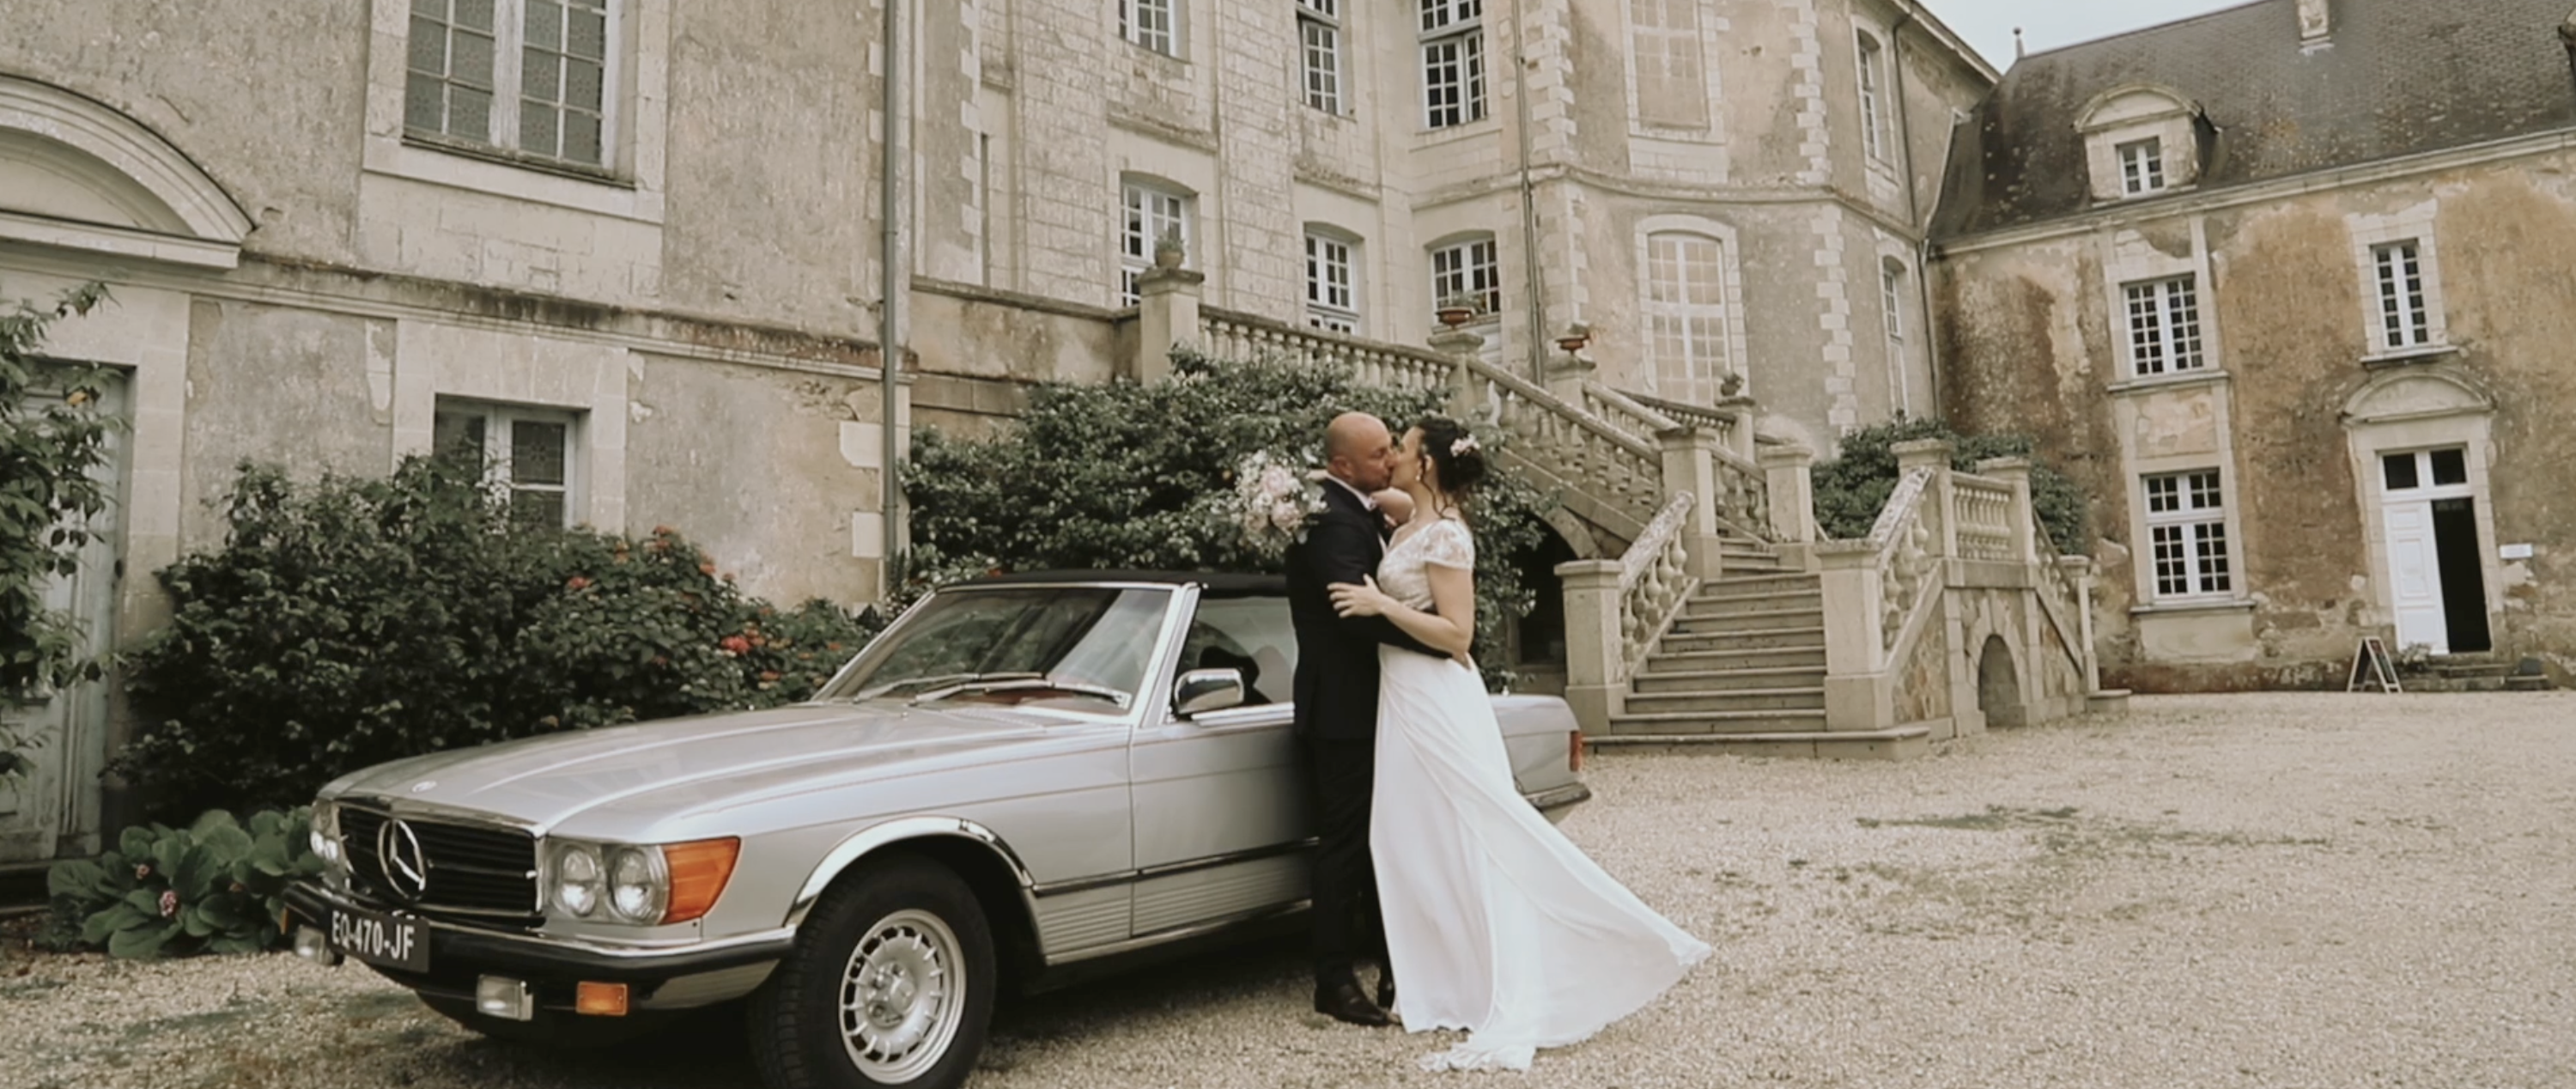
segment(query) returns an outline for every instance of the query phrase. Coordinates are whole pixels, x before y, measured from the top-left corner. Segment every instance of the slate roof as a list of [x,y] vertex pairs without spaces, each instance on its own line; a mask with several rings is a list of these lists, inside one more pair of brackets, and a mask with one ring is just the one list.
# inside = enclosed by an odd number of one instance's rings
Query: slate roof
[[2576,126],[2576,71],[2558,28],[2576,15],[2576,0],[2332,0],[2331,47],[2302,53],[2295,0],[2260,0],[2203,16],[2021,58],[1955,135],[1942,204],[1932,228],[1936,238],[1954,237],[2074,215],[2092,206],[2078,116],[2096,95],[2127,84],[2164,85],[2199,103],[2213,129],[2199,190],[2210,190]]

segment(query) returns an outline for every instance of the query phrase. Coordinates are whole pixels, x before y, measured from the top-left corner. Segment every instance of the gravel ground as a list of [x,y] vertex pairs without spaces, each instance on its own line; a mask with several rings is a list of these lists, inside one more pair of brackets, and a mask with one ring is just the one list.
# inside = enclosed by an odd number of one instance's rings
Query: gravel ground
[[[1910,764],[1834,764],[1695,755],[1605,755],[1587,769],[1600,797],[1567,820],[1566,830],[1649,901],[1718,946],[1719,955],[1660,1002],[1583,1046],[1548,1053],[1511,1084],[1535,1086],[2029,1087],[2566,1087],[2576,1082],[2576,854],[2550,825],[2576,811],[2576,693],[2421,696],[2261,695],[2140,699],[2125,718],[2091,718],[1956,742]],[[480,1041],[361,969],[323,970],[282,955],[145,965],[11,952],[0,958],[0,1086],[125,1087],[345,1086],[707,1089],[756,1085],[738,1035],[711,1034],[606,1057],[536,1052]],[[1002,1014],[975,1089],[1075,1086],[1390,1086],[1474,1076],[1416,1073],[1411,1061],[1447,1039],[1344,1027],[1305,1012],[1301,957],[1277,942],[1041,997]]]

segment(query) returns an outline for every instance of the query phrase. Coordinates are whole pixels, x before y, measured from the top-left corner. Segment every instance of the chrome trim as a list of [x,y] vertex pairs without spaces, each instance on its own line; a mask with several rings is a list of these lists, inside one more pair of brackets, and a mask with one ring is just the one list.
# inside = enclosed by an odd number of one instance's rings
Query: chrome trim
[[[359,810],[380,816],[386,821],[378,830],[379,869],[389,869],[385,849],[387,836],[398,823],[414,819],[460,826],[529,835],[536,868],[522,872],[458,865],[450,867],[458,871],[529,879],[534,886],[535,900],[527,910],[469,907],[409,899],[401,905],[407,910],[430,911],[474,917],[538,923],[544,919],[547,893],[544,861],[546,838],[543,824],[479,810],[373,795],[345,795],[324,800],[340,810]],[[343,868],[353,869],[343,834]],[[386,887],[399,893],[390,874],[386,874]]]
[[1587,785],[1579,782],[1573,784],[1524,796],[1533,807],[1543,811],[1573,805],[1590,799],[1594,795]]
[[810,873],[791,904],[783,925],[791,931],[800,925],[825,890],[843,872],[871,852],[904,841],[929,838],[962,838],[980,843],[1009,867],[1022,891],[1022,900],[1034,919],[1035,903],[1029,892],[1034,883],[1028,869],[997,833],[974,821],[954,817],[914,816],[894,819],[871,826],[849,836],[833,847]]
[[1051,968],[1138,951],[1173,942],[1204,936],[1285,916],[1308,909],[1311,901],[1303,899],[1289,903],[1256,909],[1216,919],[1169,928],[1118,942],[1045,957],[1044,964]]
[[502,814],[404,798],[400,799],[368,794],[348,794],[326,799],[340,806],[368,810],[390,819],[418,818],[470,825],[479,825],[543,837],[547,827],[540,822],[512,817]]
[[403,915],[430,929],[473,935],[494,940],[579,951],[613,958],[644,961],[672,953],[694,953],[794,939],[795,932],[792,926],[713,940],[680,939],[658,940],[653,944],[627,944],[592,941],[539,932],[498,931],[457,925],[443,920],[423,916],[400,906],[383,906],[325,889],[320,891],[320,898],[333,906]]

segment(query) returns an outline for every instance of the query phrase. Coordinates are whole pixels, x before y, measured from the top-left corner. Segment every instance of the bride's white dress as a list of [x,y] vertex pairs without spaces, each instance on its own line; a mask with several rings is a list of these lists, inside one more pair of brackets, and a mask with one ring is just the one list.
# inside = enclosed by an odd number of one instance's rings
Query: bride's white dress
[[[1527,1069],[1536,1049],[1577,1043],[1644,1006],[1710,954],[1712,948],[1660,916],[1588,858],[1519,795],[1491,703],[1476,672],[1457,661],[1383,648],[1370,842],[1397,991],[1396,1012],[1408,1030],[1466,1029],[1470,1039],[1421,1063],[1428,1069]],[[1425,525],[1385,553],[1377,574],[1380,589],[1413,608],[1432,608],[1427,565],[1473,569],[1474,539],[1462,522],[1442,520]]]

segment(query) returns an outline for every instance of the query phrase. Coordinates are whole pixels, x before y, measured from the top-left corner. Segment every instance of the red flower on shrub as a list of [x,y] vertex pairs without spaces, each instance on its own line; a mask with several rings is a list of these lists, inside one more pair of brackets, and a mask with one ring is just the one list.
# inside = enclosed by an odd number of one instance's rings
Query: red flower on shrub
[[772,670],[764,670],[759,675],[759,679],[763,682],[774,682],[780,679],[781,675],[778,671]]
[[164,890],[160,895],[159,901],[160,915],[164,918],[172,918],[177,915],[180,906],[178,894],[173,890]]
[[577,575],[569,579],[566,584],[567,590],[579,591],[593,584],[592,580],[586,577]]
[[702,574],[712,576],[717,573],[717,565],[712,561],[704,561],[698,566]]
[[737,656],[748,652],[751,648],[751,642],[740,634],[726,637],[719,641],[719,646],[725,653]]

